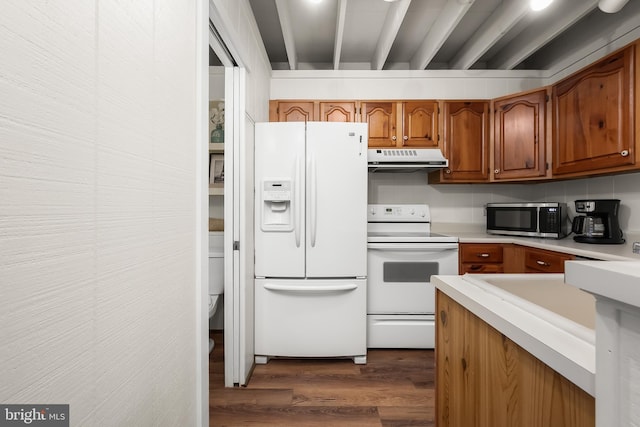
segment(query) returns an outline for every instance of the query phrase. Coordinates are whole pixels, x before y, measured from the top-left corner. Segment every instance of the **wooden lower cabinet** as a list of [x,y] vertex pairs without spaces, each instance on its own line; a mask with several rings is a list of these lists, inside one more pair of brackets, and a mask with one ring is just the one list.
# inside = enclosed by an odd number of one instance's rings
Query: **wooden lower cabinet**
[[464,243],[459,245],[459,274],[472,273],[503,273],[503,244],[481,243]]
[[574,260],[575,256],[565,253],[506,243],[460,243],[459,248],[459,274],[469,273],[473,274],[510,273],[514,274],[523,273],[564,273],[564,262],[570,260]]
[[540,249],[528,248],[527,246],[524,250],[525,273],[564,273],[564,265],[565,261],[576,259],[573,255]]
[[436,301],[437,320],[435,353],[436,363],[436,425],[440,427],[588,427],[595,426],[595,399],[449,297],[437,290]]

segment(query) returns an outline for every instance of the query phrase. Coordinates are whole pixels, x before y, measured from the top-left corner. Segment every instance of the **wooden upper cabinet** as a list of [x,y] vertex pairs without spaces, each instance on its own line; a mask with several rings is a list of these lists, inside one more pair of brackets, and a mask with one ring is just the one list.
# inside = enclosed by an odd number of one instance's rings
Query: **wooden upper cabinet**
[[356,112],[356,102],[320,102],[319,105],[320,114],[319,121],[342,122],[355,122],[357,117]]
[[498,180],[508,180],[522,178],[529,178],[544,177],[546,173],[546,111],[547,94],[545,89],[530,93],[494,100],[494,162],[493,179]]
[[411,101],[402,103],[403,119],[403,131],[401,145],[407,147],[438,147],[438,105],[436,101]]
[[444,182],[479,182],[488,181],[489,177],[489,101],[444,101],[444,123],[443,127],[444,143],[444,155],[449,161],[449,167],[440,172],[440,179]]
[[317,120],[315,115],[316,111],[315,103],[312,101],[270,101],[270,121],[281,122],[289,122],[312,121]]
[[553,133],[553,176],[570,174],[587,175],[594,172],[632,168],[636,161],[634,129],[635,111],[634,76],[635,46],[631,45],[623,50],[617,52],[554,85],[552,95],[554,120]]
[[307,101],[303,100],[293,101],[285,101],[271,100],[269,106],[269,119],[273,122],[310,121],[354,122],[359,118],[357,114],[358,108],[358,101]]
[[362,121],[368,122],[369,134],[369,147],[438,147],[438,101],[408,101],[404,102],[396,101],[366,102],[361,103],[362,113]]
[[397,143],[396,127],[397,117],[397,102],[361,102],[362,116],[362,121],[367,123],[369,143],[369,147],[395,147]]

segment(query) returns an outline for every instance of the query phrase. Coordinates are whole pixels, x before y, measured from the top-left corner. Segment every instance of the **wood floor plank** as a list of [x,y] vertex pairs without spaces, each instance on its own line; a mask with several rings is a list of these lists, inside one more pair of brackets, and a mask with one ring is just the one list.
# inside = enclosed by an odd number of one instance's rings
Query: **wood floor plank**
[[265,365],[257,365],[247,387],[224,388],[224,355],[222,333],[213,333],[216,345],[210,357],[210,426],[247,426],[310,427],[375,426],[386,427],[419,426],[434,427],[434,359],[432,350],[369,350],[366,365],[357,365],[347,359],[274,359]]

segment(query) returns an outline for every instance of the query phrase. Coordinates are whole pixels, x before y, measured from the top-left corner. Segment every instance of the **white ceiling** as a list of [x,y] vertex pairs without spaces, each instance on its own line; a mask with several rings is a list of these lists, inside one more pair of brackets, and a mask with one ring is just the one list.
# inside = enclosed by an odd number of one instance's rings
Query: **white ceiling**
[[[612,14],[601,11],[598,7],[598,0],[555,0],[546,10],[535,12],[529,8],[529,0],[398,0],[394,2],[379,0],[323,0],[317,4],[307,0],[249,0],[273,69],[295,70],[300,69],[412,69],[544,69],[558,57],[568,52],[584,33],[589,33],[591,29],[606,25],[610,27],[630,8],[637,14],[639,0],[632,0],[619,12]],[[605,0],[625,4],[628,0]]]

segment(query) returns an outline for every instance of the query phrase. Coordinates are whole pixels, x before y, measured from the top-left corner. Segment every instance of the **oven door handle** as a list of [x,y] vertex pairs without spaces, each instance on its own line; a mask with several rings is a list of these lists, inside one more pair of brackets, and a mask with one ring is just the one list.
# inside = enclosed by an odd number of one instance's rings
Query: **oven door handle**
[[458,249],[458,243],[367,243],[367,249],[380,250],[407,251],[414,251],[418,250],[425,251],[433,251],[456,250]]

